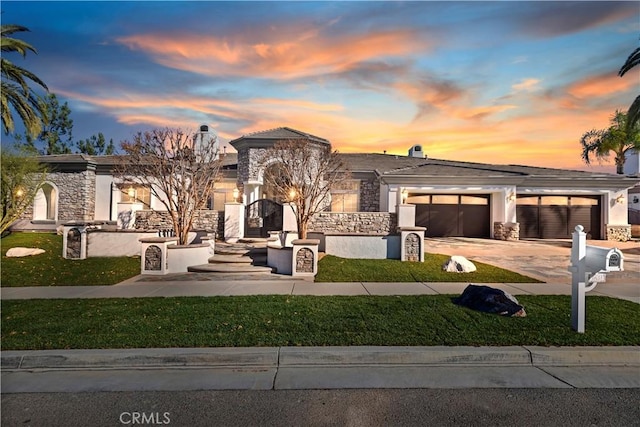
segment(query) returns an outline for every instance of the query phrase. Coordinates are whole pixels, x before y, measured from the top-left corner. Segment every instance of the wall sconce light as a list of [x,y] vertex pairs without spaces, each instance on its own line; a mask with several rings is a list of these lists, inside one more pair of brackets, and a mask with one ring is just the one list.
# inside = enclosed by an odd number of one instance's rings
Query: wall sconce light
[[514,202],[516,199],[516,194],[513,192],[511,192],[506,198],[507,201],[510,202]]
[[131,186],[130,186],[127,191],[128,196],[132,199],[136,198],[135,197],[135,189]]
[[239,195],[239,190],[238,188],[234,188],[233,191],[233,199],[234,203],[237,203]]
[[18,198],[22,198],[24,195],[24,190],[22,188],[18,188],[15,192],[15,196]]
[[295,200],[297,196],[297,192],[295,188],[291,188],[288,195],[289,197],[289,201],[291,202]]
[[402,192],[401,190],[401,203],[404,204],[405,204],[408,197],[408,190],[406,188],[403,188]]
[[615,202],[618,204],[623,204],[625,202],[625,198],[624,195],[620,195],[616,197]]
[[634,196],[633,201],[634,204],[636,204],[640,202],[639,198],[636,196]]

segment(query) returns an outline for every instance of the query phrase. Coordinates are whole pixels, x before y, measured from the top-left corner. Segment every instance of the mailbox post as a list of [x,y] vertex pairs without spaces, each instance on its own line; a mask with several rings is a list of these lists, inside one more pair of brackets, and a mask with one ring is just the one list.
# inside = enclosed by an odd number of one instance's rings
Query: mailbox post
[[568,270],[572,272],[572,307],[571,318],[572,328],[579,333],[585,333],[585,294],[595,288],[597,283],[606,281],[606,273],[614,271],[623,271],[623,262],[624,258],[620,250],[616,248],[610,249],[586,245],[586,234],[582,225],[577,225],[572,235],[571,265]]

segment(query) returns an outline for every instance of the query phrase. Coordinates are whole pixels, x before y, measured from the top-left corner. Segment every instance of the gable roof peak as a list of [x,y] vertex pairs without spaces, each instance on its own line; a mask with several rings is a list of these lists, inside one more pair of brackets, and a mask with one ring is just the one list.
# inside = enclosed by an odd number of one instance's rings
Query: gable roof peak
[[230,142],[233,146],[234,142],[242,140],[276,140],[299,139],[306,139],[315,142],[325,144],[331,144],[328,140],[299,130],[288,127],[278,127],[276,128],[254,132],[244,135]]

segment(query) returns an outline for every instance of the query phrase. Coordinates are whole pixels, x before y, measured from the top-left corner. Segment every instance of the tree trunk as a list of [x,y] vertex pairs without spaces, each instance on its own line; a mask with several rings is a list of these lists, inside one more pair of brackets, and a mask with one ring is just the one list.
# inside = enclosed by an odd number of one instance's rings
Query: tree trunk
[[307,222],[299,222],[298,225],[298,235],[299,239],[306,239],[307,237],[307,230],[308,226]]
[[623,153],[621,160],[619,157],[616,157],[616,162],[615,160],[616,166],[616,173],[622,175],[624,172],[624,164],[626,159],[625,158]]

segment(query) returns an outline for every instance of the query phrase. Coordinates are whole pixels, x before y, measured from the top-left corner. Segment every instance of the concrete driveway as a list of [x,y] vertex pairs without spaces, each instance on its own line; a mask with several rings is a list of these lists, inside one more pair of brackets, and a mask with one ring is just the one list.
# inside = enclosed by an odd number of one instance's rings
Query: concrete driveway
[[[514,241],[503,241],[488,239],[480,239],[451,237],[453,238],[425,238],[425,252],[452,255],[460,255],[472,260],[493,265],[520,273],[548,283],[571,283],[571,274],[568,270],[570,262],[571,240],[541,240],[537,239]],[[600,240],[589,240],[586,245],[591,245],[611,248],[616,247],[622,251],[624,256],[624,267],[625,271],[608,274],[606,283],[598,284],[598,288],[605,288],[609,286],[624,287],[629,296],[640,298],[640,242],[636,240],[627,242],[616,242]]]

